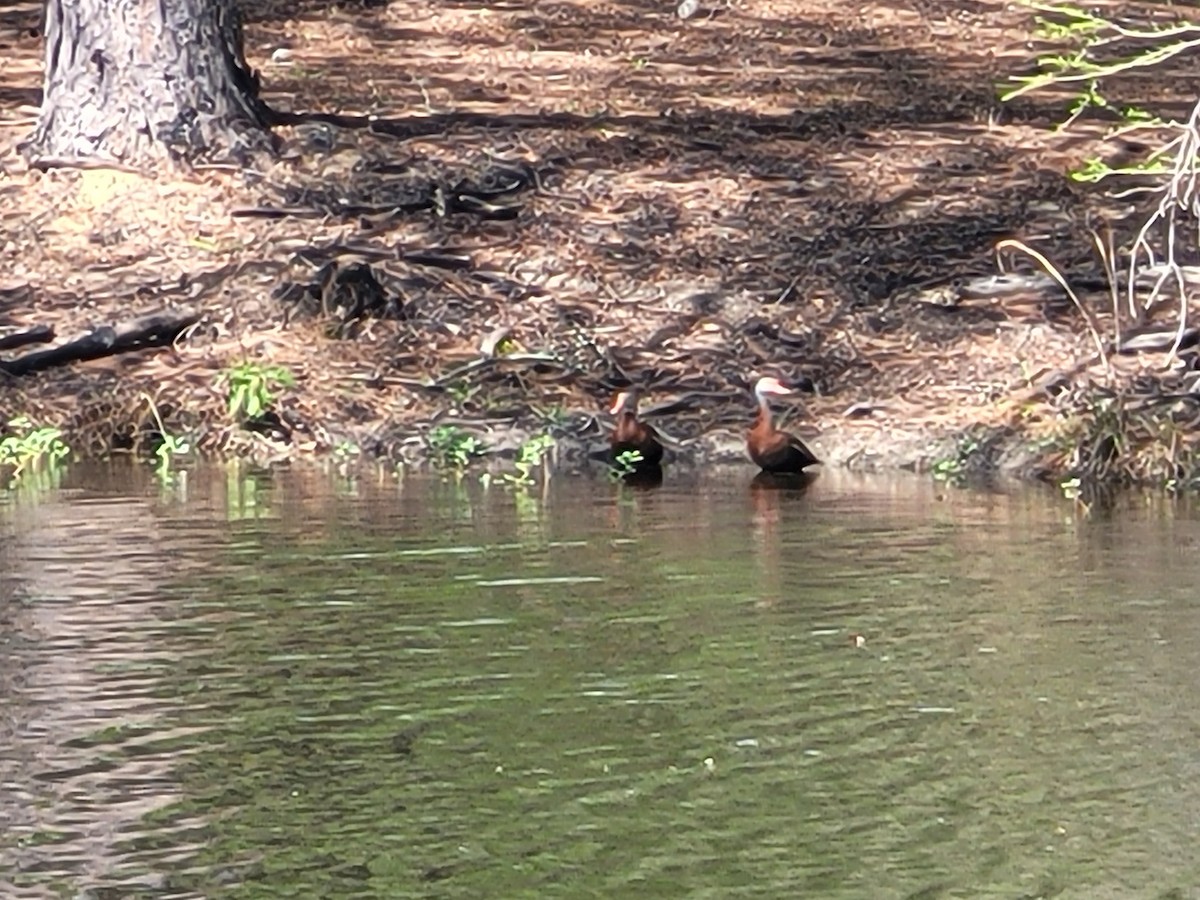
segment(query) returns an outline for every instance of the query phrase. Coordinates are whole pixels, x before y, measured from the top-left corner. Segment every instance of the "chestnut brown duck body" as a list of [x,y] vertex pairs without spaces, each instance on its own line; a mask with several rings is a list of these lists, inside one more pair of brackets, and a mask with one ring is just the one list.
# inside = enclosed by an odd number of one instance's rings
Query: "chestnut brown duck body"
[[658,434],[654,428],[639,420],[637,414],[638,396],[635,390],[629,389],[618,393],[609,412],[616,417],[616,423],[610,437],[611,454],[613,461],[625,453],[635,452],[641,455],[641,461],[635,464],[635,468],[650,468],[660,466],[663,456],[663,446]]
[[750,458],[765,472],[780,474],[798,474],[811,465],[820,464],[819,460],[800,438],[776,428],[767,398],[772,395],[788,395],[794,393],[776,378],[765,377],[756,382],[755,393],[758,404],[758,412],[747,437],[747,447]]

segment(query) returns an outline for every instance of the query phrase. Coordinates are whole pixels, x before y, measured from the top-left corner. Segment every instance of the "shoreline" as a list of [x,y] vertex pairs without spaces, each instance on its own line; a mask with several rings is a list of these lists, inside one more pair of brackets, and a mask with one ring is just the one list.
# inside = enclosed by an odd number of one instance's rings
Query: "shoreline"
[[[839,4],[787,1],[762,20],[737,8],[704,23],[631,13],[620,34],[661,35],[644,53],[596,42],[613,17],[590,12],[553,46],[516,49],[526,32],[518,10],[495,10],[496,27],[510,29],[516,44],[492,49],[456,11],[400,2],[346,14],[362,24],[420,31],[426,49],[403,75],[379,61],[403,50],[382,35],[360,54],[329,56],[343,24],[319,17],[248,22],[247,55],[262,68],[266,101],[279,110],[359,110],[363,83],[372,80],[381,128],[342,128],[316,121],[277,129],[287,149],[271,170],[247,174],[215,168],[154,175],[102,170],[30,172],[14,153],[33,106],[0,123],[0,183],[11,202],[0,223],[8,274],[0,285],[0,336],[49,325],[62,341],[137,317],[182,310],[197,317],[167,346],[0,379],[3,412],[58,430],[83,459],[129,451],[150,458],[166,441],[246,459],[359,455],[415,463],[430,458],[430,432],[451,427],[509,457],[537,435],[555,436],[568,463],[601,446],[610,421],[600,411],[613,390],[631,382],[642,389],[646,419],[675,439],[692,466],[742,460],[741,439],[753,413],[747,385],[764,372],[813,382],[788,425],[830,466],[869,471],[908,469],[945,478],[995,475],[1184,487],[1200,479],[1199,407],[1190,392],[1194,345],[1170,361],[1171,309],[1158,309],[1118,354],[1111,339],[1121,333],[1085,221],[1106,220],[1123,233],[1137,223],[1127,207],[1066,177],[1084,157],[1109,154],[1100,120],[1057,134],[1063,103],[1031,98],[1001,106],[995,84],[1031,64],[1025,11],[987,0],[969,12],[937,0],[908,15],[878,4],[869,34]],[[1016,234],[1032,242],[1067,273],[1112,351],[1102,360],[1077,307],[1027,259],[995,249]],[[35,24],[12,42],[18,88],[37,95],[41,47]],[[1188,79],[1168,72],[1141,87],[1157,96],[1186,97]],[[263,402],[260,415],[230,407],[235,372]],[[464,200],[449,214],[433,201],[450,186]],[[269,48],[288,45],[295,63],[275,65]]]

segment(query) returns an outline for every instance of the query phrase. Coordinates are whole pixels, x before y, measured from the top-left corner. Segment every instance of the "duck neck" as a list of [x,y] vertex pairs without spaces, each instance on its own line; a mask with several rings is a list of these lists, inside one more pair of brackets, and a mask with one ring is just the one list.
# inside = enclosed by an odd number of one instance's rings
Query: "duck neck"
[[617,433],[623,436],[629,436],[636,432],[638,426],[636,410],[628,409],[624,409],[619,414],[617,418]]
[[759,431],[770,431],[772,427],[772,415],[767,397],[762,394],[757,394],[758,410],[754,424],[754,430]]

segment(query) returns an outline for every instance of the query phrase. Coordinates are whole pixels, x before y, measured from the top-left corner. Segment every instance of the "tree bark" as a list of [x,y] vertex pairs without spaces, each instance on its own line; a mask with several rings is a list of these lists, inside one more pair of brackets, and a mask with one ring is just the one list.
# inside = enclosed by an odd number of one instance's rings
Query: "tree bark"
[[259,79],[244,60],[240,15],[235,0],[48,0],[46,19],[46,58],[43,100],[38,125],[21,148],[34,167],[48,168],[103,160],[133,166],[169,159],[184,161],[220,159],[246,163],[257,153],[275,150],[268,108],[258,97]]

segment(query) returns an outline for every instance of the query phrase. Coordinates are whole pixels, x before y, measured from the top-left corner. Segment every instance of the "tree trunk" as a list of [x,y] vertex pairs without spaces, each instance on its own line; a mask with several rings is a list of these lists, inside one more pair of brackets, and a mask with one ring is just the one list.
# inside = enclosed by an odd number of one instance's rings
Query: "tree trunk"
[[268,127],[269,111],[258,95],[258,75],[247,67],[243,54],[241,22],[235,0],[48,0],[46,19],[46,58],[43,100],[37,127],[22,148],[32,165],[42,168],[102,161],[136,165],[165,160],[232,159],[245,164],[254,153],[273,150],[275,141]]

